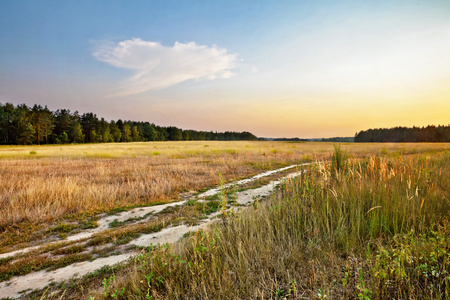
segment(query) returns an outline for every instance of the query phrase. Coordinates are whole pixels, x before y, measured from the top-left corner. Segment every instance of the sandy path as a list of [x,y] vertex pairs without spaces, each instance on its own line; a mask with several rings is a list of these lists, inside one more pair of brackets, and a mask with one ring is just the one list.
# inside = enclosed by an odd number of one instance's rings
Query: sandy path
[[[179,201],[166,204],[148,207],[141,207],[133,209],[129,211],[122,212],[119,214],[107,216],[102,217],[98,222],[99,226],[95,228],[91,229],[84,230],[81,232],[67,237],[64,241],[76,241],[89,238],[95,234],[110,229],[109,224],[115,220],[122,222],[131,218],[140,218],[144,216],[149,213],[157,213],[163,210],[168,207],[171,207],[179,205],[183,205],[186,201]],[[39,245],[1,254],[0,255],[0,259],[26,253],[38,249],[42,247],[42,245]],[[58,243],[62,241],[57,241],[46,244],[46,245]],[[136,224],[137,222],[133,223]]]
[[[225,189],[226,188],[233,186],[238,186],[246,184],[261,178],[265,177],[290,169],[300,166],[305,166],[310,164],[308,163],[304,163],[306,164],[296,165],[292,165],[285,167],[261,173],[252,177],[238,181],[234,182],[224,185]],[[198,195],[199,198],[201,198],[215,195],[219,193],[220,193],[222,187],[217,187],[219,188],[214,188],[207,191]]]
[[[28,274],[23,276],[13,277],[11,280],[0,283],[0,297],[19,298],[25,293],[34,290],[43,288],[53,282],[60,282],[71,279],[75,276],[80,277],[108,265],[114,265],[126,261],[137,254],[137,252],[129,252],[123,254],[111,256],[104,258],[99,258],[92,261],[86,261],[77,263],[51,271],[44,270]],[[128,244],[128,245],[147,246],[151,243],[155,245],[166,243],[173,243],[177,241],[186,233],[191,231],[195,231],[206,226],[210,222],[206,222],[200,225],[188,227],[184,225],[174,227],[166,228],[154,234],[144,235]]]
[[[8,281],[0,282],[0,297],[18,298],[30,291],[43,288],[52,282],[60,282],[77,276],[81,276],[94,271],[106,265],[113,265],[127,260],[136,255],[134,251],[104,258],[98,258],[93,261],[87,261],[73,264],[66,267],[57,269],[49,272],[44,270],[21,276],[14,277]],[[141,218],[150,213],[157,213],[168,207],[172,207],[178,205],[182,205],[187,201],[180,201],[167,204],[148,207],[142,207],[123,212],[117,215],[103,216],[99,221],[99,226],[93,229],[89,229],[77,234],[67,237],[66,241],[74,241],[86,239],[97,233],[109,229],[109,224],[115,220],[120,221],[125,221],[131,218]],[[211,215],[199,225],[195,226],[190,226],[182,225],[165,228],[158,232],[150,234],[143,235],[126,245],[146,246],[151,243],[155,245],[166,243],[173,243],[177,241],[185,234],[192,231],[196,231],[209,225],[215,218],[217,213]],[[292,178],[301,174],[301,172],[295,172],[279,180],[273,181],[266,185],[236,193],[236,203],[242,205],[249,205],[257,198],[265,197],[272,193],[275,187],[285,178]],[[227,184],[226,187],[235,186],[239,186],[273,174],[300,166],[304,166],[309,164],[304,164],[300,165],[294,165],[259,174],[250,178]],[[27,248],[0,255],[0,258],[21,254],[43,247],[47,245],[41,245]],[[220,193],[221,187],[211,189],[196,196],[195,199],[200,199]]]

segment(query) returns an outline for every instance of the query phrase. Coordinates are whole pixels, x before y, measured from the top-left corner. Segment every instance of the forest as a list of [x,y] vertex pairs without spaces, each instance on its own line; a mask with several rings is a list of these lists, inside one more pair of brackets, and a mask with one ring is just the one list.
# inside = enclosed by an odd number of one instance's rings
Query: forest
[[15,106],[10,103],[0,104],[0,144],[9,145],[50,144],[87,143],[126,142],[151,141],[209,140],[257,140],[256,136],[249,132],[213,132],[190,130],[185,130],[172,126],[164,127],[148,122],[124,121],[120,119],[116,121],[112,120],[109,122],[93,113],[84,113],[80,115],[78,111],[72,112],[66,109],[50,110],[46,106],[36,105],[32,107],[22,104]]
[[413,128],[403,127],[372,129],[361,131],[355,135],[354,142],[450,142],[450,126],[434,126],[430,125],[426,127],[411,127]]

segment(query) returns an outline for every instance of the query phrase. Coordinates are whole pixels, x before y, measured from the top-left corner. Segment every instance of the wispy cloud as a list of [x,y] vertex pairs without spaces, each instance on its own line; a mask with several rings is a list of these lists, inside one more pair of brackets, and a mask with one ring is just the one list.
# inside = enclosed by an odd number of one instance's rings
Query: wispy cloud
[[114,96],[123,96],[136,94],[151,90],[162,89],[189,80],[228,78],[235,74],[231,71],[236,65],[237,59],[237,55],[227,53],[227,49],[220,48],[215,45],[211,47],[199,45],[194,42],[183,44],[176,41],[172,48],[164,46],[157,42],[145,41],[138,38],[123,41],[114,46],[104,46],[97,49],[93,54],[98,60],[119,68],[134,70],[135,74],[121,83],[119,90]]

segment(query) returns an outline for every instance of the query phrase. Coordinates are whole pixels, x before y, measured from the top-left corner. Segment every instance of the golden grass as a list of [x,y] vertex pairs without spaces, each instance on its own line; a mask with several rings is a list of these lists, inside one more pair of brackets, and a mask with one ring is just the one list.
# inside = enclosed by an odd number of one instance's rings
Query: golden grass
[[[176,143],[136,143],[125,145],[88,145],[57,147],[40,147],[31,158],[24,157],[32,147],[13,148],[4,146],[2,153],[14,158],[2,159],[0,167],[0,204],[3,208],[0,212],[0,228],[26,221],[31,222],[50,221],[65,214],[102,211],[124,206],[147,204],[158,201],[166,201],[180,192],[194,190],[207,186],[217,184],[219,172],[229,180],[235,177],[247,176],[264,167],[270,168],[272,162],[289,162],[289,156],[277,159],[275,155],[260,155],[253,150],[238,154],[237,149],[224,149],[220,147],[209,147],[204,149],[203,145],[186,146],[182,143],[178,144],[178,150]],[[160,154],[152,155],[156,146]]]
[[[263,170],[312,159],[329,159],[333,150],[333,143],[241,142],[196,141],[194,142],[144,142],[138,143],[28,146],[0,146],[0,231],[0,246],[4,240],[3,233],[23,224],[46,224],[70,215],[77,216],[102,212],[117,208],[171,201],[181,192],[198,190],[219,183],[219,173],[227,181],[249,176]],[[384,153],[388,155],[443,149],[449,149],[449,144],[343,144],[342,148],[352,157],[364,156],[368,153]]]

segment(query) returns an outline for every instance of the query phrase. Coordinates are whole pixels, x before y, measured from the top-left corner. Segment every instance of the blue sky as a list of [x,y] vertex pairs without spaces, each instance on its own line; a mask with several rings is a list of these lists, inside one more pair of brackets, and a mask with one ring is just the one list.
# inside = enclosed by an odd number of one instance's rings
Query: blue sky
[[259,136],[293,136],[306,137],[351,136],[357,131],[373,127],[408,126],[448,124],[450,119],[450,1],[121,1],[14,1],[2,0],[0,6],[0,102],[5,102],[49,105],[50,109],[64,108],[86,112],[91,111],[107,119],[131,119],[202,130],[248,130]]

